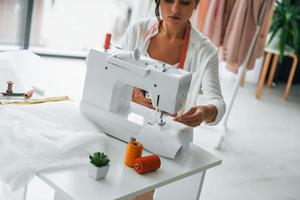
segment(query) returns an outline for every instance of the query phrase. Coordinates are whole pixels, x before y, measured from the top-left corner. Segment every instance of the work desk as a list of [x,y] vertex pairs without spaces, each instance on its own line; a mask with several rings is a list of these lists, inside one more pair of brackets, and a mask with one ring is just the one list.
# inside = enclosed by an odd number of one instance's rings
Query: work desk
[[[89,177],[87,168],[88,162],[86,165],[63,169],[49,170],[43,170],[36,175],[55,190],[55,200],[110,200],[114,199],[123,200],[131,199],[136,196],[155,189],[155,200],[197,200],[199,199],[205,176],[206,170],[221,164],[221,160],[208,152],[195,145],[191,144],[189,151],[185,149],[180,150],[175,159],[169,159],[161,157],[161,168],[156,171],[142,175],[137,174],[133,169],[127,167],[123,164],[126,147],[126,143],[114,138],[107,136],[105,152],[111,160],[110,164],[110,168],[106,177],[102,180],[96,181]],[[52,76],[45,76],[44,68],[39,67],[41,65],[37,56],[27,51],[26,52],[8,53],[0,58],[10,57],[10,65],[15,67],[15,71],[17,72],[23,83],[25,83],[24,88],[30,87],[34,85],[34,81],[42,88],[47,90],[51,94],[51,88],[60,88],[53,85]],[[70,113],[65,112],[57,107],[48,107],[51,111],[55,110],[59,111],[59,117],[70,120],[75,119],[70,123],[72,127],[76,125],[79,127],[78,122],[81,118],[77,116],[73,107],[66,107]],[[15,80],[2,72],[1,74],[3,83],[1,84],[5,86],[7,80]],[[143,156],[151,153],[144,151]],[[26,199],[26,190],[24,196]],[[27,78],[31,76],[35,78]],[[38,69],[41,72],[37,73]]]
[[[206,170],[213,167],[221,164],[221,160],[209,153],[193,144],[189,150],[181,150],[174,160],[165,158],[161,158],[161,168],[157,171],[142,175],[137,174],[133,169],[126,167],[123,163],[125,153],[126,143],[107,135],[107,141],[106,152],[111,160],[109,171],[105,179],[97,181],[90,178],[87,173],[87,166],[83,166],[59,170],[39,172],[38,177],[40,178],[55,190],[55,200],[67,200],[71,199],[82,200],[106,200],[117,199],[121,200],[130,199],[140,194],[156,189],[155,195],[155,199],[183,199],[190,200],[199,198],[205,175]],[[142,155],[146,155],[150,153],[144,151]]]

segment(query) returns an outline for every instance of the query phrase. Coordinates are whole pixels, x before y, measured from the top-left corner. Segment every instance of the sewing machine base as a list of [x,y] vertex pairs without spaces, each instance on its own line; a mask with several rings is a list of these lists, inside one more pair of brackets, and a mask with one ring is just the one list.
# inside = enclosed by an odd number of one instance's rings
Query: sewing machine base
[[[163,126],[158,125],[153,119],[155,115],[156,111],[147,108],[131,102],[131,107],[128,112],[118,112],[118,114],[106,111],[82,101],[80,105],[80,110],[86,115],[105,133],[126,142],[128,142],[132,136],[136,138],[141,142],[147,150],[164,157],[174,158],[181,147],[188,149],[193,139],[193,133],[192,129],[169,118],[166,120],[166,124]],[[148,116],[148,118],[144,118],[141,116]]]

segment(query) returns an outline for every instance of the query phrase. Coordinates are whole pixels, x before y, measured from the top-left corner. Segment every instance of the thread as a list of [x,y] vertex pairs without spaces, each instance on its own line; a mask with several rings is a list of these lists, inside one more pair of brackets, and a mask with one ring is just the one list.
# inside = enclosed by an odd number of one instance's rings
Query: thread
[[14,83],[12,81],[8,81],[7,83],[7,85],[8,83],[6,92],[9,93],[13,93],[13,92],[12,88]]
[[106,50],[110,49],[110,44],[112,35],[109,33],[107,33],[105,37],[104,48]]
[[28,98],[32,97],[33,93],[33,90],[29,90],[29,91],[25,93],[25,97]]
[[143,145],[141,143],[137,142],[135,138],[131,138],[131,139],[128,143],[126,147],[125,159],[124,161],[125,165],[132,168],[134,163],[135,159],[141,157],[142,155]]
[[160,168],[161,162],[159,156],[155,155],[149,155],[151,156],[139,157],[141,158],[136,158],[134,162],[134,169],[137,173],[142,174],[154,171]]

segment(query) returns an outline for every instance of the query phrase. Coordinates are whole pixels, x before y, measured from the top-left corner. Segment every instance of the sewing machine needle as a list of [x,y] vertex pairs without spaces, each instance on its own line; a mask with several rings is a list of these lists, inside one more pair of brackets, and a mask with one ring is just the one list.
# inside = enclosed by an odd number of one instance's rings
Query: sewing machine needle
[[160,119],[159,125],[163,126],[164,125],[166,124],[166,121],[163,121],[163,116],[164,112],[162,111],[161,110]]

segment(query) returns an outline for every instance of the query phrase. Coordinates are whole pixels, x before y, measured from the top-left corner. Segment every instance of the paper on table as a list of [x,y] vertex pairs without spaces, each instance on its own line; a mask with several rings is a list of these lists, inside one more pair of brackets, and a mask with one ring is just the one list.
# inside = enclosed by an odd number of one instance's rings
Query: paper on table
[[142,143],[145,148],[150,151],[161,156],[170,158],[174,158],[181,147],[188,147],[192,141],[193,135],[193,129],[184,125],[174,121],[171,117],[167,117],[165,126],[161,126],[156,123],[153,125],[147,124],[146,123],[137,137],[137,140]]

